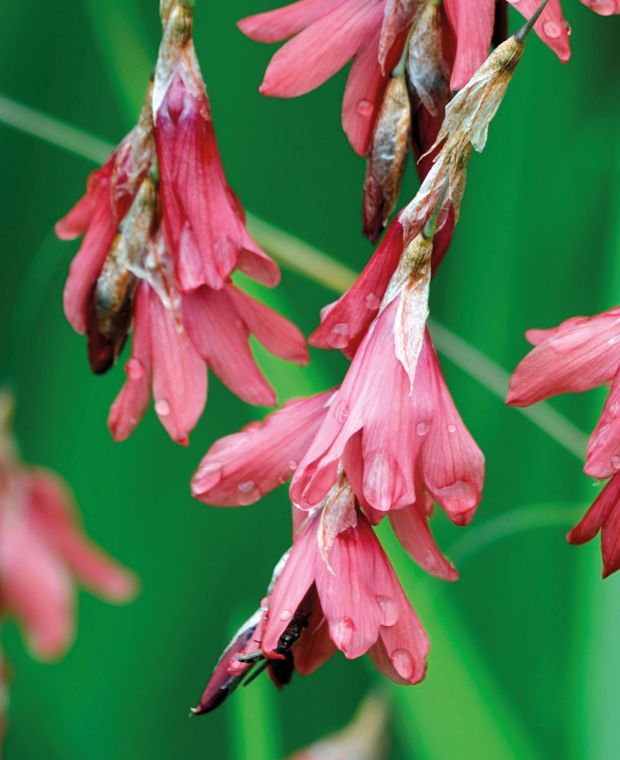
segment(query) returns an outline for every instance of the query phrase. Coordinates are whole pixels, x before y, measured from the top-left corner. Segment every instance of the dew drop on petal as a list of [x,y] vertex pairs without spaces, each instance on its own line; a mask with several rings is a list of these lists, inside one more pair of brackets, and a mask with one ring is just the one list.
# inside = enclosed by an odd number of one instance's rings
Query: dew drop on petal
[[280,613],[279,618],[281,621],[285,621],[289,620],[292,616],[292,612],[288,609],[285,609]]
[[298,468],[299,464],[299,462],[298,461],[293,459],[289,463],[289,467],[292,472],[296,470]]
[[426,421],[419,421],[416,426],[416,434],[421,437],[426,436],[429,430],[429,423]]
[[395,668],[401,677],[406,680],[410,680],[413,676],[415,671],[415,664],[412,656],[406,649],[397,649],[392,653],[391,658],[392,662]]
[[555,39],[561,36],[562,31],[562,27],[558,22],[549,20],[543,23],[543,30],[544,34],[550,38]]
[[611,458],[611,462],[612,466],[615,470],[620,470],[620,456],[614,454]]
[[608,344],[611,346],[616,345],[620,340],[620,335],[616,336],[613,336],[608,339]]
[[350,330],[348,325],[345,323],[337,323],[332,329],[330,335],[330,342],[333,347],[339,349],[343,348],[348,344]]
[[357,110],[359,114],[363,116],[370,116],[373,110],[373,105],[372,101],[365,99],[361,99],[357,104]]
[[377,309],[380,305],[380,300],[376,294],[372,293],[368,293],[365,297],[365,304],[368,309],[373,310]]
[[354,625],[351,619],[347,617],[344,617],[333,622],[330,626],[330,631],[332,639],[338,648],[345,651],[350,645],[353,635],[354,629]]
[[448,423],[447,428],[448,433],[452,434],[456,433],[457,428],[456,427],[454,424],[449,424]]
[[376,599],[381,609],[382,617],[381,624],[385,626],[391,626],[395,624],[399,617],[398,605],[394,599],[388,596],[382,595],[377,595]]
[[169,415],[171,410],[169,402],[165,399],[158,399],[155,404],[155,410],[158,416],[164,416],[164,417]]
[[247,494],[254,490],[256,487],[255,481],[250,480],[242,482],[238,486],[238,490],[240,493]]
[[144,375],[144,368],[140,360],[135,358],[131,358],[128,362],[126,366],[126,372],[128,376],[131,380],[137,381],[141,379]]

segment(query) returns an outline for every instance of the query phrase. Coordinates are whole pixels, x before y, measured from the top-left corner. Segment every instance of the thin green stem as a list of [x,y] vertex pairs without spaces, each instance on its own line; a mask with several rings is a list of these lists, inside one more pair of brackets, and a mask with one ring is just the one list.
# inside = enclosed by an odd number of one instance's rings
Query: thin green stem
[[[315,247],[249,213],[247,219],[250,229],[266,250],[284,266],[340,295],[351,286],[357,277],[357,273]],[[94,162],[102,163],[113,148],[112,145],[75,127],[0,95],[0,121],[18,130]],[[429,324],[438,350],[497,397],[504,401],[508,389],[509,373],[483,353],[447,328],[433,320]],[[564,448],[582,461],[586,447],[586,435],[547,403],[540,403],[534,408],[517,410]]]

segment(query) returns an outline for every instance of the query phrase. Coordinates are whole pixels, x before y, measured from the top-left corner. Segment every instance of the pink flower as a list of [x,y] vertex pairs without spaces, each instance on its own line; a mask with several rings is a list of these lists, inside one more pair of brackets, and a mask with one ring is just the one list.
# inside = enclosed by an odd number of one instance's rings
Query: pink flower
[[44,659],[57,657],[65,651],[73,639],[75,622],[75,589],[77,581],[109,601],[122,602],[129,600],[136,592],[136,582],[132,575],[100,551],[84,534],[79,524],[72,498],[65,486],[55,475],[43,470],[26,468],[15,459],[5,428],[3,435],[0,469],[0,587],[1,609],[4,617],[14,617],[19,621],[30,647],[37,656]]
[[[295,503],[311,507],[323,501],[332,483],[341,460],[359,496],[374,509],[384,511],[406,507],[417,499],[416,480],[420,481],[456,524],[465,525],[471,520],[480,498],[484,472],[484,459],[460,418],[445,384],[429,335],[424,333],[414,378],[410,378],[397,352],[395,340],[399,303],[396,299],[382,313],[372,326],[357,352],[321,426],[295,474],[291,487],[291,496]],[[353,477],[350,471],[352,461],[359,470],[359,476]]]
[[163,208],[163,227],[169,249],[175,261],[179,285],[182,291],[190,291],[204,285],[219,289],[224,286],[230,274],[237,268],[254,278],[270,286],[276,285],[280,277],[279,268],[259,247],[247,231],[243,207],[227,183],[216,142],[209,102],[192,42],[192,11],[178,2],[164,24],[164,36],[155,73],[153,109]]
[[[353,59],[343,102],[343,127],[356,151],[363,155],[369,150],[372,129],[391,72],[401,57],[418,5],[414,0],[299,0],[290,5],[243,19],[238,26],[247,36],[257,41],[270,43],[288,40],[272,58],[260,89],[263,94],[276,97],[293,97],[304,94],[318,87]],[[453,90],[462,88],[487,57],[492,40],[496,8],[496,0],[445,0],[444,37],[452,41],[453,53],[446,56],[451,69],[451,86]],[[563,18],[559,0],[550,0],[534,28],[544,42],[564,61],[569,58],[568,27]],[[539,4],[539,0],[511,0],[517,10],[527,18],[532,16]],[[618,12],[615,0],[585,3],[602,13]]]
[[424,676],[429,645],[426,634],[410,605],[387,558],[366,518],[356,506],[352,491],[348,486],[337,484],[319,514],[311,516],[297,534],[290,554],[275,584],[270,598],[267,621],[261,642],[261,649],[267,658],[277,654],[278,643],[289,622],[311,590],[315,588],[325,620],[309,619],[308,637],[326,625],[332,643],[351,660],[368,652],[377,666],[387,677],[400,683],[418,683]]
[[620,568],[620,514],[618,510],[620,481],[617,477],[620,463],[620,307],[591,317],[574,317],[549,330],[529,330],[526,337],[535,347],[518,365],[511,380],[507,403],[517,406],[527,406],[560,393],[585,391],[600,385],[611,383],[609,394],[599,420],[589,440],[584,470],[588,475],[600,479],[611,478],[581,522],[567,535],[570,543],[579,544],[589,541],[601,530],[604,567],[604,578]]

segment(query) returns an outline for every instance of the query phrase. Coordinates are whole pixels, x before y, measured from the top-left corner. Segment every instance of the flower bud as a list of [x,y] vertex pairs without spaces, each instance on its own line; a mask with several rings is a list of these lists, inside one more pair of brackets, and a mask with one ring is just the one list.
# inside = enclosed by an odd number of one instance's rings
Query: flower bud
[[449,71],[443,56],[441,33],[441,23],[439,7],[433,2],[427,2],[419,14],[411,36],[406,62],[407,83],[413,100],[419,100],[429,113],[434,117],[440,116],[450,97]]
[[364,187],[363,215],[365,235],[374,242],[378,237],[382,228],[386,225],[397,201],[411,141],[411,113],[409,99],[404,77],[395,75],[389,82],[374,132],[371,150],[368,159]]

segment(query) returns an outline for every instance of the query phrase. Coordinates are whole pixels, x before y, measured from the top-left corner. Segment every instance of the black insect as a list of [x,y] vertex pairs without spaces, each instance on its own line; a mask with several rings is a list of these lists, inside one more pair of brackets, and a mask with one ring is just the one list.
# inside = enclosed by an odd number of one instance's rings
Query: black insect
[[276,654],[284,655],[284,659],[274,658],[268,658],[260,651],[239,657],[239,661],[253,664],[261,662],[260,666],[252,670],[246,677],[242,685],[246,686],[258,677],[265,669],[269,669],[275,683],[279,686],[289,684],[294,670],[294,658],[291,649],[300,638],[304,630],[308,625],[309,615],[298,609],[280,637],[275,650]]

